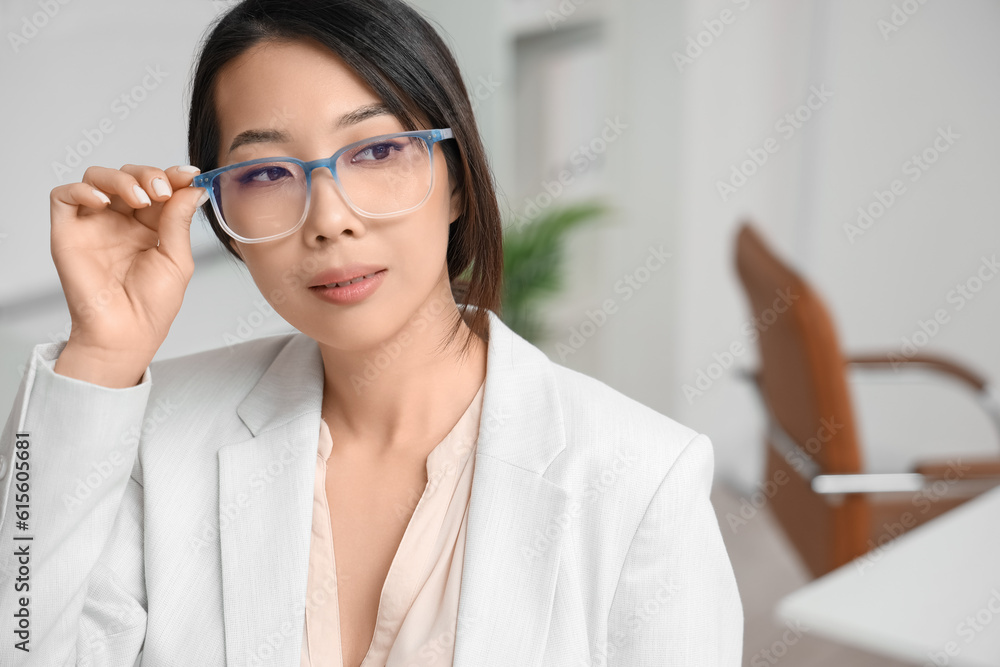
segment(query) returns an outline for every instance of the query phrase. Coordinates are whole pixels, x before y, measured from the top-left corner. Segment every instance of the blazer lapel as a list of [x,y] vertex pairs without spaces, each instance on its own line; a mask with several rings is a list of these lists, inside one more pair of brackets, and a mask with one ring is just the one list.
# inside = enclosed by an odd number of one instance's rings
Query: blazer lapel
[[[547,467],[565,447],[565,431],[550,360],[542,352],[515,333],[490,310],[486,383],[471,493],[455,643],[455,667],[540,664],[547,639],[567,515],[567,491],[542,477]],[[301,646],[311,530],[314,480],[323,387],[323,363],[316,341],[300,333],[288,341],[237,410],[254,437],[219,448],[219,513],[227,661],[232,665],[265,664],[297,666]]]
[[483,667],[540,664],[548,637],[567,514],[567,491],[542,476],[555,457],[566,447],[564,425],[550,360],[539,350],[516,334],[490,310],[487,374],[470,501],[456,635],[454,666],[459,667]]
[[219,448],[219,510],[226,654],[229,665],[298,665],[302,639],[311,531],[313,494],[323,387],[323,363],[316,341],[299,334],[288,342],[238,408],[238,413],[255,437]]

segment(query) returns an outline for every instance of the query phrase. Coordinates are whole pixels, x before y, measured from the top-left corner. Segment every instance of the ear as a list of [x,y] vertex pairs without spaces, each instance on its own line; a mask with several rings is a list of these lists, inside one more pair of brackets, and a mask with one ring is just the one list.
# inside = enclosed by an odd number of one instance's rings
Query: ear
[[462,199],[462,191],[460,187],[455,187],[452,191],[451,195],[449,216],[450,220],[450,224],[454,223],[463,212]]

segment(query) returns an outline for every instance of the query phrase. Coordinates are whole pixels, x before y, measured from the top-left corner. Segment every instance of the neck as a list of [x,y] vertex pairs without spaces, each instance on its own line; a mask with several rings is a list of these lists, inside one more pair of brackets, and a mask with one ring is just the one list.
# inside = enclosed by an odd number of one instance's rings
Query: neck
[[[320,344],[324,367],[323,417],[333,434],[334,451],[376,455],[418,452],[431,448],[444,438],[468,407],[486,376],[487,343],[475,334],[467,352],[462,352],[465,336],[471,332],[452,297],[448,305],[428,325],[422,314],[415,315],[392,339],[367,352],[343,351]],[[460,330],[449,346],[447,341],[456,320],[461,320]]]

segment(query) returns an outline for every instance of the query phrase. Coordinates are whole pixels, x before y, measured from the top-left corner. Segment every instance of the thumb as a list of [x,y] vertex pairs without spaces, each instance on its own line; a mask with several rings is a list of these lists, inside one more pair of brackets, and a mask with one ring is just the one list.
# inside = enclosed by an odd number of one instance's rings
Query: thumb
[[208,200],[209,192],[204,188],[190,186],[178,190],[163,206],[158,226],[159,242],[159,251],[180,266],[191,266],[193,262],[190,234],[192,219],[198,208]]

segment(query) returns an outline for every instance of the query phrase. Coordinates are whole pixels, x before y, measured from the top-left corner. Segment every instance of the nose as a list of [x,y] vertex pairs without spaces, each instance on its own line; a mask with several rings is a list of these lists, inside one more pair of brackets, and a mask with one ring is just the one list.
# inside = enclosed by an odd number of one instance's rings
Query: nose
[[339,190],[330,170],[325,167],[317,167],[312,173],[312,178],[309,211],[302,228],[308,242],[314,243],[339,237],[343,235],[359,237],[365,233],[365,224],[347,203]]

